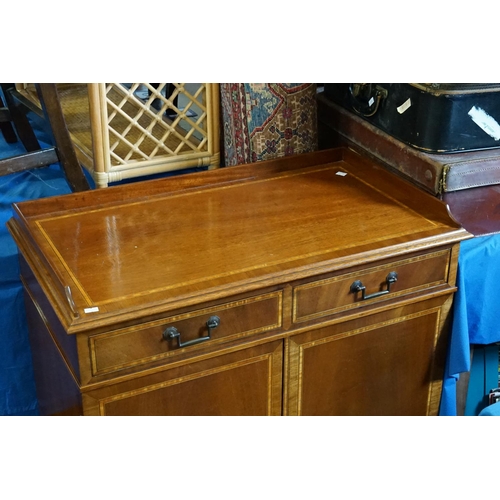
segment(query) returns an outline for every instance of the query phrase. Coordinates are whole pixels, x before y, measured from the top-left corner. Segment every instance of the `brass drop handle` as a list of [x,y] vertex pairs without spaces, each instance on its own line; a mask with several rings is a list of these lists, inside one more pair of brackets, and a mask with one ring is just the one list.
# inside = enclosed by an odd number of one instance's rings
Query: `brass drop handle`
[[350,292],[355,293],[361,291],[362,295],[361,300],[367,300],[375,298],[390,293],[390,289],[392,284],[396,282],[398,278],[397,272],[390,272],[386,278],[387,290],[380,291],[372,294],[366,295],[366,288],[359,279],[353,282],[350,288]]
[[163,339],[166,340],[177,338],[178,348],[186,347],[194,345],[210,340],[211,336],[212,330],[216,328],[220,325],[220,318],[214,315],[209,318],[206,324],[208,330],[208,334],[206,336],[184,342],[181,342],[180,333],[176,327],[172,326],[165,329],[162,335]]

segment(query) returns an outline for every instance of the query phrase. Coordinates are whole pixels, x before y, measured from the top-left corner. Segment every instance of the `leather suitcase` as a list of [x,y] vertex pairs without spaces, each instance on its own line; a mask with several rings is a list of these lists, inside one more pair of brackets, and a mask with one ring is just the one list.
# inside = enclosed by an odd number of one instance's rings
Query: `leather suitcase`
[[399,140],[357,115],[334,103],[323,94],[318,94],[319,143],[321,148],[345,145],[362,152],[384,163],[392,169],[420,187],[436,195],[482,186],[500,184],[500,149],[490,149],[442,154],[424,152]]
[[500,147],[500,84],[455,84],[387,83],[325,83],[324,88],[324,96],[405,143],[425,152],[434,153],[446,153],[494,148]]
[[448,204],[451,214],[465,229],[476,236],[496,233],[500,233],[500,150],[486,150],[449,154],[431,154],[425,153],[403,143],[352,113],[333,103],[320,94],[318,98],[318,129],[320,149],[341,145],[350,147],[362,154],[382,162],[387,167],[421,188],[434,194]]

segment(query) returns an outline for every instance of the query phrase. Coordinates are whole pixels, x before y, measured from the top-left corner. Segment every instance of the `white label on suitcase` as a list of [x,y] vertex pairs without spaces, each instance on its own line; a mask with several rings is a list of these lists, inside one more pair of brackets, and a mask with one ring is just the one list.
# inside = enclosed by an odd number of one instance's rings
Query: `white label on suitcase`
[[408,98],[404,103],[397,108],[397,110],[400,114],[404,113],[407,109],[411,107],[412,103],[410,98]]
[[500,126],[495,119],[486,113],[482,108],[477,108],[474,105],[468,113],[468,114],[477,125],[485,132],[497,141],[500,140]]

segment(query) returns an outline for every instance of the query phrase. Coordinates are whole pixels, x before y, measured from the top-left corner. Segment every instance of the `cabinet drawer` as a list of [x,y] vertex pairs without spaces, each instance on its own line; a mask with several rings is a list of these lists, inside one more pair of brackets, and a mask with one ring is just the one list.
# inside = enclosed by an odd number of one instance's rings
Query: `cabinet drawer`
[[[89,341],[92,375],[96,376],[157,361],[171,356],[222,342],[227,340],[280,328],[282,323],[282,291],[270,293],[168,317],[157,321],[113,332],[91,336]],[[219,325],[210,329],[210,338],[206,339],[208,335],[207,321],[215,315],[219,320]],[[163,333],[172,326],[178,336],[171,337]]]
[[[433,287],[447,283],[450,258],[450,249],[394,262],[296,286],[293,293],[293,322],[301,322],[355,308]],[[392,281],[393,273],[396,273],[396,281]],[[356,282],[358,291],[353,286]],[[364,292],[359,288],[364,286]]]

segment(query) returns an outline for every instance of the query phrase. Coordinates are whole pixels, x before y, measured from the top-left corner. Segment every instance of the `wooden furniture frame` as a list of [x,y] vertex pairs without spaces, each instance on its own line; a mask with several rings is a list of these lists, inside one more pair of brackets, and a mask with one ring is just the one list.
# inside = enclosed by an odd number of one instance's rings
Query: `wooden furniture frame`
[[460,241],[471,237],[449,214],[445,204],[365,158],[344,148],[208,171],[16,204],[8,226],[19,248],[39,403],[41,414],[110,415],[437,415],[439,407]]
[[46,148],[42,148],[37,138],[27,115],[31,106],[23,98],[19,99],[14,84],[2,83],[2,90],[7,104],[2,111],[2,118],[7,126],[7,137],[11,143],[18,138],[12,134],[15,130],[27,153],[0,159],[0,175],[7,175],[13,173],[46,166],[59,162],[69,185],[73,192],[91,189],[89,183],[76,156],[61,108],[58,94],[55,84],[48,83],[38,84],[34,88],[33,93],[36,97],[39,107],[37,111],[41,118],[49,137],[51,138],[52,146]]
[[8,107],[4,104],[3,100],[0,95],[0,132],[3,136],[6,142],[10,144],[17,142],[17,137],[11,122],[12,120],[12,116]]
[[[195,167],[218,168],[220,161],[219,116],[219,85],[211,83],[192,84],[178,83],[135,83],[129,84],[111,83],[64,84],[58,83],[57,87],[64,116],[80,163],[91,172],[97,187],[106,187],[110,183],[132,178]],[[16,84],[16,91],[35,106],[41,105],[34,90],[34,84]]]

